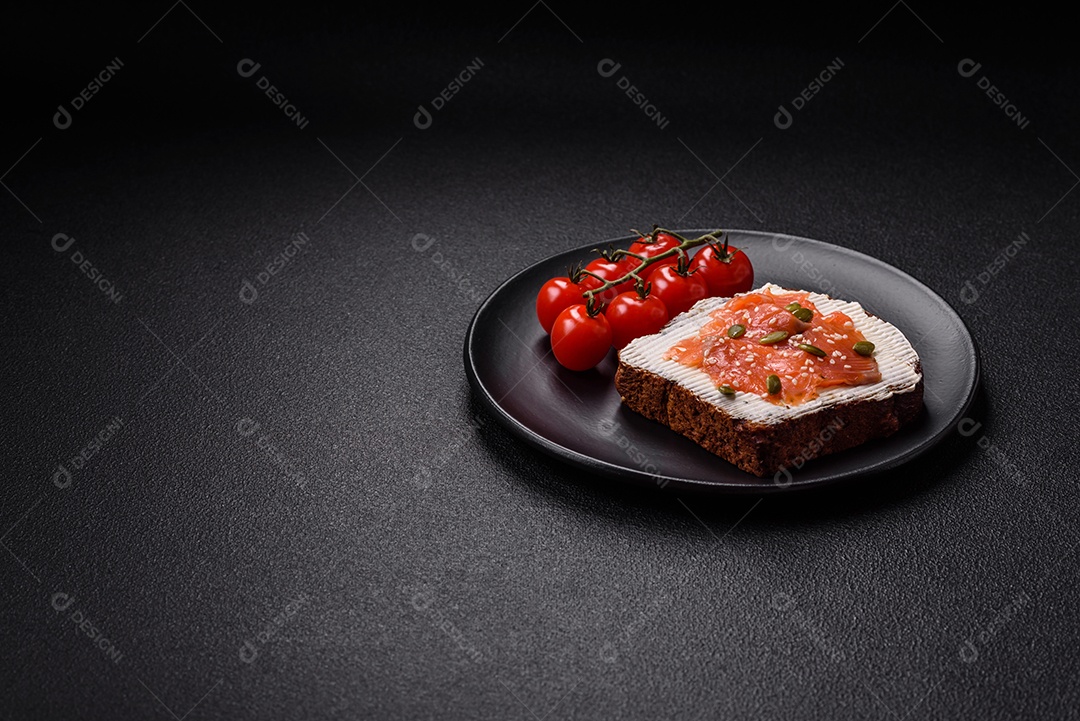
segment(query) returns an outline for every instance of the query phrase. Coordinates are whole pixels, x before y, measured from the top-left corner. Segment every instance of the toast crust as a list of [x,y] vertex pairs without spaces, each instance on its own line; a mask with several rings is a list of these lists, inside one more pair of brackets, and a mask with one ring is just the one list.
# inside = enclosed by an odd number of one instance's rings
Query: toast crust
[[920,363],[916,368],[920,377],[918,383],[910,390],[874,400],[858,400],[827,407],[817,412],[794,417],[777,423],[765,424],[735,417],[675,382],[644,369],[629,365],[620,359],[615,378],[615,387],[627,407],[693,440],[704,448],[745,471],[760,477],[774,474],[778,483],[783,483],[782,473],[790,483],[790,469],[798,469],[810,459],[852,448],[873,439],[887,437],[915,418],[922,407],[923,383]]

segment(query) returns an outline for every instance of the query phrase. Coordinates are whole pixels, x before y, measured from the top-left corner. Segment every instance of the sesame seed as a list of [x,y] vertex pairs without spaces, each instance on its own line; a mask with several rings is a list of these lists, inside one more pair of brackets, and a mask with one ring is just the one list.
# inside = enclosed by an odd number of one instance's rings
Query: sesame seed
[[844,364],[844,369],[850,370],[852,366],[849,364]]

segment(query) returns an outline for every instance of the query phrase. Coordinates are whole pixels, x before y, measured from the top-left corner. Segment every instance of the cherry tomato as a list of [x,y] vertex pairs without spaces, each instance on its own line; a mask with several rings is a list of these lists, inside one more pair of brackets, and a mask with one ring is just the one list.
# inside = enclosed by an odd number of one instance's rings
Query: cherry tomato
[[537,297],[536,306],[537,317],[545,332],[549,333],[559,313],[567,307],[584,302],[582,293],[600,286],[600,282],[590,276],[578,275],[578,283],[572,277],[564,276],[550,279],[543,285]]
[[636,290],[619,294],[611,303],[605,313],[612,331],[612,343],[616,349],[622,349],[632,340],[638,337],[655,333],[663,327],[669,319],[668,311],[662,300],[651,293],[642,298],[640,293]]
[[656,234],[655,239],[650,241],[650,237],[646,236],[641,238],[630,246],[630,252],[650,257],[680,245],[680,241],[675,236],[661,232]]
[[600,312],[590,317],[584,304],[577,304],[564,309],[557,318],[552,328],[550,337],[553,353],[560,364],[571,370],[580,371],[587,370],[594,367],[604,359],[610,349],[612,341],[612,330],[605,316]]
[[[680,245],[680,241],[672,235],[664,233],[657,233],[655,241],[651,243],[648,236],[642,238],[632,244],[629,249],[630,252],[645,258],[651,258]],[[678,255],[673,256],[651,264],[648,269],[650,273],[659,267],[666,265],[676,265],[678,261]],[[626,256],[631,268],[636,268],[639,263],[637,259],[631,256]]]
[[648,280],[652,287],[652,291],[664,304],[672,317],[689,310],[697,301],[709,296],[709,288],[705,279],[696,273],[688,272],[682,275],[676,266],[663,266],[650,273]]
[[[618,261],[614,261],[601,257],[590,262],[585,269],[606,281],[612,281],[622,277],[628,273],[631,266],[627,261],[632,259],[622,259]],[[629,281],[618,285],[605,291],[597,296],[602,305],[606,306],[620,293],[633,289],[633,279]],[[596,287],[600,286],[598,282]]]
[[728,297],[751,290],[754,276],[752,265],[746,253],[732,246],[726,246],[727,254],[718,246],[709,245],[699,251],[691,262],[690,268],[706,279],[711,296]]

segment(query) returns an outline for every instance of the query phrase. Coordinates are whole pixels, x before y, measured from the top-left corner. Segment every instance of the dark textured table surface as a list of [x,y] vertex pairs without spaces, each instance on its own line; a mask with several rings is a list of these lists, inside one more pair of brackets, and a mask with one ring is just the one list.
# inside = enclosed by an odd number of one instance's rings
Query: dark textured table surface
[[[938,18],[931,9],[898,2],[846,18],[850,31],[809,13],[779,22],[767,8],[742,10],[724,33],[690,9],[598,20],[556,3],[508,6],[481,19],[419,13],[415,22],[357,11],[346,17],[318,8],[240,13],[183,3],[134,11],[81,11],[20,21],[5,52],[10,68],[3,149],[2,254],[6,472],[0,501],[3,717],[274,718],[988,718],[1069,716],[1078,702],[1076,391],[1066,354],[1078,335],[1075,234],[1080,224],[1077,61],[1038,40],[1056,21],[1023,15],[1026,46],[1003,44],[1017,17]],[[903,269],[952,302],[980,345],[984,382],[967,424],[927,455],[897,470],[810,494],[734,498],[679,495],[585,476],[524,446],[492,421],[471,394],[462,367],[462,337],[480,301],[510,274],[548,255],[654,223],[680,227],[735,227],[797,234],[856,249]]]

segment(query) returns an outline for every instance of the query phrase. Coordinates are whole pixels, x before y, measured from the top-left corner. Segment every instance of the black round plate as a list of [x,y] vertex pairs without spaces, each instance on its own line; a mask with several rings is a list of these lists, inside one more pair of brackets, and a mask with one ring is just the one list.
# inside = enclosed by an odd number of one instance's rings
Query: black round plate
[[[535,299],[541,285],[577,261],[588,258],[590,249],[611,243],[626,248],[634,238],[618,238],[556,255],[522,270],[497,288],[479,308],[466,334],[464,354],[466,372],[476,394],[509,430],[537,448],[588,471],[640,484],[728,493],[760,493],[803,489],[892,468],[925,452],[952,430],[970,405],[977,387],[979,368],[976,346],[967,327],[946,301],[916,279],[877,259],[846,248],[799,237],[751,231],[728,231],[729,242],[747,252],[755,268],[755,288],[769,281],[785,287],[820,292],[861,303],[863,308],[897,326],[910,340],[921,358],[924,379],[924,410],[916,420],[892,436],[812,461],[773,478],[758,478],[739,469],[669,429],[623,407],[612,383],[618,361],[613,350],[597,368],[583,373],[566,370],[551,356],[549,340],[535,317]],[[682,234],[695,237],[709,230],[686,230]]]

